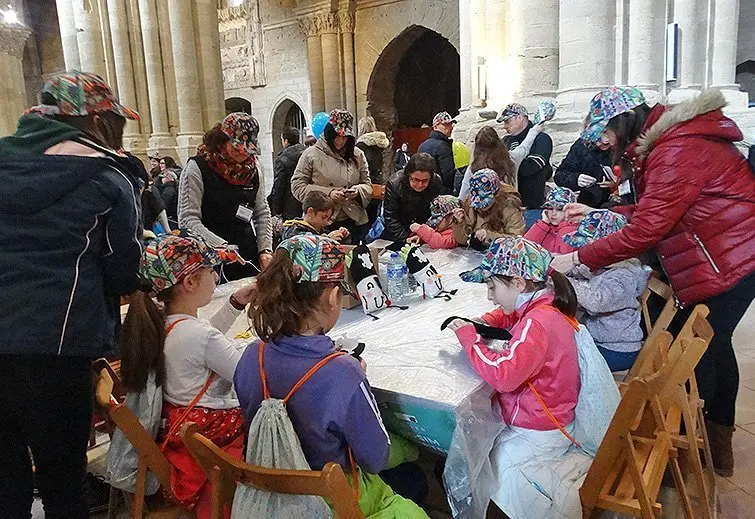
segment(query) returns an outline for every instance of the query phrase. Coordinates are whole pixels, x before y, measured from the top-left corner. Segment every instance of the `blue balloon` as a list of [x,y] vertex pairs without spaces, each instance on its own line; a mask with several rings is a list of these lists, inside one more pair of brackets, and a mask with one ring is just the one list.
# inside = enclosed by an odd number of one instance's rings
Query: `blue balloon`
[[312,132],[314,137],[318,139],[322,137],[325,127],[328,122],[329,116],[326,112],[319,112],[313,116],[311,127]]

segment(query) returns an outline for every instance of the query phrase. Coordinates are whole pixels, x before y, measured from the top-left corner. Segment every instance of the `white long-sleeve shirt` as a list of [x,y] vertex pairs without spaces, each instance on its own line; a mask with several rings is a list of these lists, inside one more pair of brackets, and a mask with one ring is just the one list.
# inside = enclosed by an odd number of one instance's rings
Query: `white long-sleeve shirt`
[[186,319],[175,325],[166,337],[164,350],[166,369],[166,378],[163,388],[163,399],[177,406],[187,406],[201,390],[212,372],[216,374],[215,378],[207,391],[196,405],[213,409],[227,409],[240,406],[233,385],[233,375],[246,345],[232,341],[224,335],[230,328],[241,313],[226,302],[213,316],[208,322],[189,315],[179,314],[169,315],[166,320],[166,327],[181,319]]

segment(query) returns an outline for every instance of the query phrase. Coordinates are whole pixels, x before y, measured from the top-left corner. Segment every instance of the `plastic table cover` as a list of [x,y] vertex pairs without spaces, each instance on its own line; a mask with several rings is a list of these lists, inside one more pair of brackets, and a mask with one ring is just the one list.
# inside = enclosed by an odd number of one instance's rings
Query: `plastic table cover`
[[[425,403],[446,408],[455,415],[456,425],[447,455],[444,479],[450,506],[455,518],[484,518],[492,490],[493,478],[488,456],[498,435],[504,428],[499,412],[492,408],[491,399],[493,392],[474,371],[454,334],[450,330],[440,331],[440,325],[450,316],[478,317],[494,307],[487,299],[486,285],[465,283],[459,278],[458,273],[478,266],[482,254],[467,249],[435,250],[422,249],[440,273],[446,291],[459,290],[449,299],[441,297],[430,300],[421,300],[421,289],[399,302],[409,309],[390,308],[377,313],[378,320],[365,315],[360,307],[344,311],[336,326],[329,334],[335,340],[341,337],[357,339],[367,345],[362,355],[368,366],[368,378],[379,400],[382,393],[409,400],[419,404]],[[210,305],[200,310],[200,317],[209,317],[246,279],[219,286]],[[230,338],[248,329],[249,325],[246,315],[241,315],[229,332]],[[384,280],[385,263],[380,259],[380,277]]]

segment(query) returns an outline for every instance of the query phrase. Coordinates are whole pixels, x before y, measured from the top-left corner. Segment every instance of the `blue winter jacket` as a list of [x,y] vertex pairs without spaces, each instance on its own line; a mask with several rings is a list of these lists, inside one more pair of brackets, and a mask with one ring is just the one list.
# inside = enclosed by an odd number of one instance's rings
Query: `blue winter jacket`
[[[75,356],[94,358],[114,353],[120,324],[119,296],[133,292],[138,286],[138,267],[141,255],[140,182],[137,171],[129,161],[84,139],[84,135],[66,124],[37,116],[25,116],[20,119],[16,135],[0,139],[0,305],[0,354],[29,354]],[[55,155],[44,153],[53,146],[76,139],[99,152],[98,156]]]

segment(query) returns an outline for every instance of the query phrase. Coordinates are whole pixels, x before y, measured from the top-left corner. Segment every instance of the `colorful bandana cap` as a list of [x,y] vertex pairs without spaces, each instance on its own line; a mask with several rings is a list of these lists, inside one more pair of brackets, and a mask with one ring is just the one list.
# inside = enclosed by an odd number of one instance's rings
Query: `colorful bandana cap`
[[555,116],[556,112],[556,107],[553,101],[549,100],[541,100],[538,106],[538,109],[533,119],[533,124],[537,125],[543,122],[552,120]]
[[466,282],[483,283],[495,275],[503,276],[518,277],[535,282],[541,282],[546,281],[549,267],[553,256],[540,245],[520,236],[506,236],[495,241],[491,244],[480,266],[472,270],[460,274],[461,279]]
[[309,234],[295,236],[279,244],[279,249],[285,249],[300,274],[298,282],[342,282],[345,278],[345,252],[339,243],[327,237]]
[[526,107],[521,104],[517,103],[511,103],[504,108],[500,113],[497,119],[497,123],[501,123],[513,117],[518,116],[523,116],[528,117],[528,112]]
[[473,209],[486,209],[493,205],[496,193],[498,192],[501,183],[497,173],[491,169],[484,168],[472,173],[470,180],[470,204]]
[[354,136],[353,130],[354,118],[352,114],[348,111],[343,109],[335,109],[330,112],[328,123],[334,127],[337,134],[341,136]]
[[75,70],[69,73],[61,74],[46,82],[41,91],[41,95],[48,94],[55,100],[55,105],[42,104],[27,109],[25,113],[46,116],[54,115],[75,116],[84,116],[107,112],[112,112],[127,119],[139,120],[139,115],[134,111],[120,104],[110,88],[102,77],[92,73],[86,73]]
[[452,214],[455,209],[461,208],[460,200],[456,197],[451,195],[441,195],[432,200],[430,207],[430,211],[431,215],[427,222],[427,226],[434,228],[439,224],[441,220],[450,214]]
[[229,137],[231,145],[237,151],[249,155],[258,153],[257,143],[257,139],[259,131],[259,124],[255,118],[248,114],[241,112],[234,112],[226,116],[221,123],[221,130],[225,135]]
[[622,87],[614,86],[604,89],[593,97],[581,136],[582,140],[587,144],[596,144],[600,139],[611,118],[631,110],[646,102],[641,91],[635,87]]
[[446,123],[456,124],[457,122],[449,113],[444,111],[436,114],[433,119],[433,126]]
[[548,208],[560,210],[564,209],[565,205],[577,202],[578,195],[573,191],[564,187],[556,186],[550,190],[542,207],[545,209]]
[[161,235],[148,243],[143,252],[141,259],[139,272],[142,279],[150,285],[155,292],[159,293],[175,285],[191,274],[204,267],[214,267],[224,263],[237,261],[242,264],[246,262],[234,251],[217,251],[209,247],[203,239],[183,229],[179,229],[170,234]]
[[579,248],[584,246],[591,242],[607,236],[616,232],[627,224],[627,220],[623,215],[607,210],[596,210],[588,213],[580,222],[576,230],[563,236],[563,241],[572,247]]

